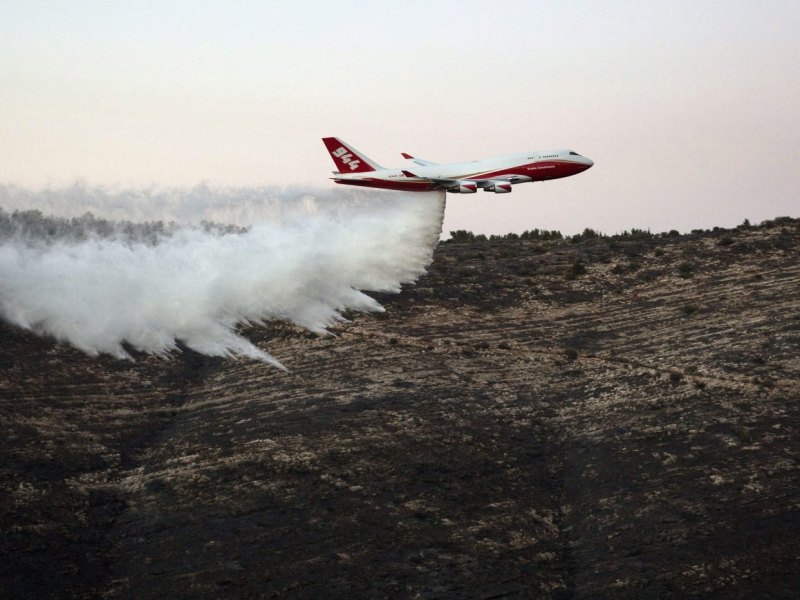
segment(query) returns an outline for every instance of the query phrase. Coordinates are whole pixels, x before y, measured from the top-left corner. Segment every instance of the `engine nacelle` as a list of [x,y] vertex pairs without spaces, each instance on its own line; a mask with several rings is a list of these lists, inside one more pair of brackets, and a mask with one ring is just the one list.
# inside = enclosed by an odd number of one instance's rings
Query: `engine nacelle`
[[478,188],[477,184],[471,181],[467,180],[459,180],[452,186],[447,188],[447,191],[454,193],[476,193]]
[[485,191],[491,191],[495,193],[510,193],[512,190],[512,184],[506,181],[490,181],[484,188]]

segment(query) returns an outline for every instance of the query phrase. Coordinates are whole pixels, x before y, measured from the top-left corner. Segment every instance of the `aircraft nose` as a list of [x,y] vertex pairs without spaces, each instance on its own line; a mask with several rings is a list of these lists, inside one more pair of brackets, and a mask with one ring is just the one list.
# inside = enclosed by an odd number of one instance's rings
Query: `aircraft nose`
[[592,167],[594,164],[594,162],[590,159],[586,157],[584,157],[586,166],[587,169]]

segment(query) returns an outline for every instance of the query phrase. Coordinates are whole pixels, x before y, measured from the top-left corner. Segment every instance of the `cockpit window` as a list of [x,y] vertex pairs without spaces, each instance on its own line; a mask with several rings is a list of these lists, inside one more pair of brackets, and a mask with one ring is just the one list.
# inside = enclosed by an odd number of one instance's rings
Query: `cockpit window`
[[581,156],[577,153],[572,151],[568,154],[576,156]]

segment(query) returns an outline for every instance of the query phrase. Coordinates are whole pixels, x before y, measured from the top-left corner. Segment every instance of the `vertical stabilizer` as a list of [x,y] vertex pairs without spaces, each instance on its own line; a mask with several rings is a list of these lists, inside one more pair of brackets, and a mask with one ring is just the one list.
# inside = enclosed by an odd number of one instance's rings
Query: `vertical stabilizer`
[[364,155],[356,150],[350,145],[335,137],[328,137],[322,139],[334,162],[339,173],[358,173],[369,172],[384,169],[379,165],[372,161]]

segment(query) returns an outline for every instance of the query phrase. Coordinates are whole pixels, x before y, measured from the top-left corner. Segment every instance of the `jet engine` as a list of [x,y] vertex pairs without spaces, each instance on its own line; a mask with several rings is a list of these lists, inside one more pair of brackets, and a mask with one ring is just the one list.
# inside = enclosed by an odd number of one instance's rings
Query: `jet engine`
[[477,184],[471,181],[467,180],[460,180],[455,182],[453,186],[447,188],[447,191],[454,193],[477,193]]
[[512,190],[512,186],[510,182],[504,181],[491,181],[484,187],[484,191],[492,191],[495,193],[510,193]]

